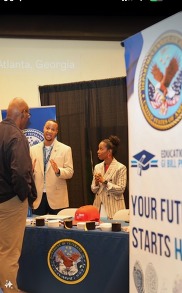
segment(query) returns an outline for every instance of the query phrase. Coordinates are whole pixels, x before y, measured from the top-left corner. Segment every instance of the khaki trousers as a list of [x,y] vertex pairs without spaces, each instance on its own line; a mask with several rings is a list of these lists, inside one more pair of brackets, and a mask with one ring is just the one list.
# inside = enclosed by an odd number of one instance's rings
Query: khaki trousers
[[28,202],[27,198],[24,202],[21,202],[17,196],[16,196],[11,199],[7,201],[0,204],[0,288],[2,288],[4,293],[13,293],[18,292],[17,281],[17,275],[19,267],[19,263],[18,263],[21,253],[24,234],[26,224],[26,220],[28,209]]

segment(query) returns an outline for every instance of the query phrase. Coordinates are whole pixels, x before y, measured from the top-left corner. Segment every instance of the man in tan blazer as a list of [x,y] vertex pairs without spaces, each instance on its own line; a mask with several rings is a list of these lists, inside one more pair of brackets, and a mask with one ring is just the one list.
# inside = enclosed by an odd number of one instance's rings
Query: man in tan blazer
[[37,215],[52,214],[57,214],[60,210],[69,206],[69,201],[67,185],[67,179],[72,178],[74,172],[73,168],[73,164],[72,153],[71,147],[57,141],[56,137],[58,132],[58,123],[54,120],[48,120],[45,124],[43,129],[44,137],[44,141],[35,145],[30,148],[30,153],[32,160],[34,178],[37,190],[38,196],[34,202],[33,209],[33,213]]

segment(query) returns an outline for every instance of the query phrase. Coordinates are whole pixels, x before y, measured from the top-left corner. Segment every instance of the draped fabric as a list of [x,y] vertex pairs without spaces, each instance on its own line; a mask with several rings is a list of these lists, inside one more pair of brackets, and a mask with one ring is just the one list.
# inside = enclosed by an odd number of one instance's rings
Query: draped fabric
[[[26,227],[20,263],[20,268],[18,274],[18,284],[20,289],[33,293],[86,293],[104,293],[129,293],[129,233],[121,232],[104,232],[97,229],[89,231],[78,230],[74,227],[70,229],[64,229],[62,225],[58,228],[38,227]],[[68,252],[76,255],[77,253],[81,255],[80,261],[75,260],[74,264],[70,267],[69,265],[71,258],[69,258],[68,268],[64,271],[64,260],[62,265],[58,259],[57,266],[60,263],[60,267],[56,269],[56,255],[58,251]],[[70,276],[69,269],[73,272],[74,267],[79,270]],[[122,221],[122,226],[126,225]]]
[[[126,78],[116,78],[70,83],[66,84],[39,86],[41,106],[56,105],[56,115],[59,126],[58,140],[72,147],[73,154],[74,174],[72,179],[68,180],[68,184],[70,207],[77,207],[88,204],[92,204],[94,198],[90,188],[92,177],[92,172],[95,164],[99,162],[97,155],[98,145],[102,139],[107,138],[112,134],[118,136],[121,140],[116,159],[126,165],[128,170],[128,128],[127,105]],[[129,203],[128,196],[128,184],[124,195],[127,208]]]

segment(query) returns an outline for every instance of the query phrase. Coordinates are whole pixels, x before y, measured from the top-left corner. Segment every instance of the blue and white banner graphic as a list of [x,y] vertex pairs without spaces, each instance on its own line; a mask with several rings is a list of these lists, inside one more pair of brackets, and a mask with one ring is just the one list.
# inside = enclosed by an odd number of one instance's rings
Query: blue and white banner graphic
[[[23,131],[28,139],[29,143],[30,147],[31,146],[40,142],[44,140],[43,132],[43,128],[47,120],[52,119],[56,120],[56,107],[54,106],[40,106],[42,107],[30,108],[31,118],[29,119],[29,123],[26,129]],[[7,118],[6,117],[6,110],[1,110],[2,118],[3,119]]]
[[181,141],[182,125],[182,12],[179,12],[129,38],[124,41],[127,78],[128,108],[129,142],[129,183],[130,205],[130,223],[131,227],[130,238],[130,292],[153,293],[178,293],[182,292],[182,166],[182,145]]

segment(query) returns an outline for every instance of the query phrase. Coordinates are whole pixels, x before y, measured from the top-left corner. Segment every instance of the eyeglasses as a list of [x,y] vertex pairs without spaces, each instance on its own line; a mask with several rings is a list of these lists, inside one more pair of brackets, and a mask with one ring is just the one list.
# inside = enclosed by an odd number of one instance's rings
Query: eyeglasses
[[31,116],[31,113],[28,112],[28,110],[23,110],[22,113],[26,112],[28,114],[28,118],[32,117]]

